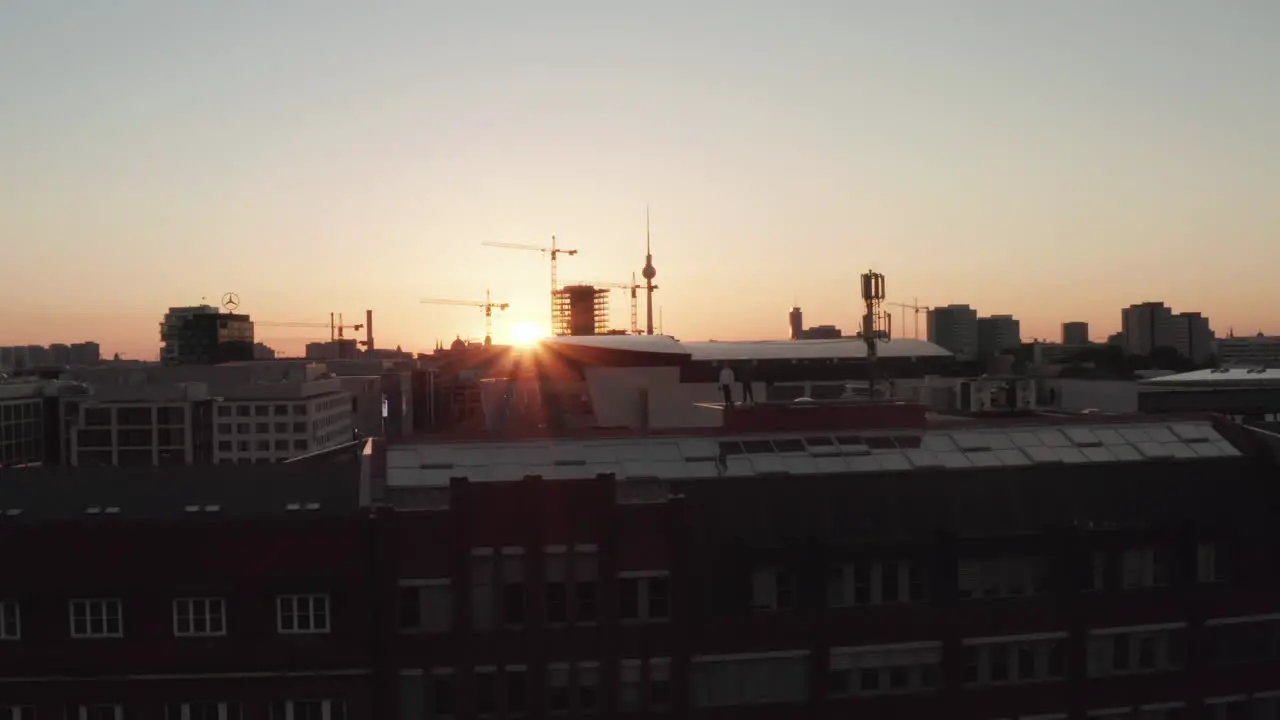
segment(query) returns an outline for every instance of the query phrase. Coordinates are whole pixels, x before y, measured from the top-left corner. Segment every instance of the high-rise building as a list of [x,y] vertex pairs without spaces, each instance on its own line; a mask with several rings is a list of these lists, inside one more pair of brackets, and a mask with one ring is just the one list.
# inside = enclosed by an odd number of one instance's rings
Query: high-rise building
[[1089,323],[1081,321],[1069,321],[1062,324],[1061,344],[1068,346],[1081,346],[1089,344]]
[[789,314],[790,340],[799,340],[804,336],[803,313],[800,307],[791,307]]
[[978,340],[978,352],[983,357],[989,357],[1016,349],[1021,345],[1020,322],[1011,315],[994,315],[989,317],[979,318],[977,322]]
[[927,315],[927,340],[951,352],[960,360],[975,360],[978,356],[978,324],[977,311],[966,304],[954,304],[932,308]]
[[1209,323],[1209,319],[1198,312],[1181,312],[1174,317],[1174,346],[1179,354],[1197,364],[1203,364],[1209,362],[1215,351],[1215,339]]
[[160,356],[162,362],[172,364],[178,363],[181,352],[180,334],[187,320],[197,315],[219,314],[219,310],[213,306],[205,305],[197,306],[171,307],[164,317],[160,325],[160,337],[162,345]]
[[69,345],[62,343],[54,343],[49,346],[49,362],[54,365],[65,366],[71,364],[71,349]]
[[86,342],[74,343],[70,346],[70,364],[74,366],[87,366],[99,364],[101,360],[100,346],[97,342],[87,341]]
[[1162,347],[1171,349],[1175,347],[1175,325],[1172,310],[1161,302],[1149,302],[1132,305],[1122,310],[1122,320],[1123,346],[1127,354],[1147,356],[1151,355],[1154,349]]

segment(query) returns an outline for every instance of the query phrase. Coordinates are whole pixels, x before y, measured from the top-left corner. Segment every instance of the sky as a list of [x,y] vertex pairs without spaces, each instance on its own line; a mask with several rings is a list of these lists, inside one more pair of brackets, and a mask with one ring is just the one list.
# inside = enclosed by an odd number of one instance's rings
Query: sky
[[[485,241],[547,245],[552,235],[579,255],[560,258],[560,281],[627,282],[642,266],[648,205],[663,330],[686,340],[785,338],[789,306],[803,306],[807,323],[857,328],[859,272],[884,272],[890,302],[973,305],[983,314],[1012,313],[1021,319],[1023,336],[1057,339],[1063,320],[1087,320],[1096,338],[1118,329],[1121,306],[1154,299],[1209,315],[1217,333],[1280,332],[1280,4],[1273,0],[1156,0],[1033,2],[1022,0],[647,0],[519,0],[326,2],[322,0],[4,0],[0,19],[0,345],[96,340],[127,358],[155,358],[164,310],[238,293],[241,311],[270,323],[326,322],[333,311],[352,323],[374,310],[376,344],[428,351],[437,340],[484,336],[480,309],[421,304],[423,297],[511,303],[495,322],[495,338],[549,325],[549,264],[541,253],[483,247]],[[288,351],[329,331],[259,326],[258,338]],[[898,335],[914,335],[913,312],[890,306]],[[612,294],[614,326],[629,326],[628,298]]]

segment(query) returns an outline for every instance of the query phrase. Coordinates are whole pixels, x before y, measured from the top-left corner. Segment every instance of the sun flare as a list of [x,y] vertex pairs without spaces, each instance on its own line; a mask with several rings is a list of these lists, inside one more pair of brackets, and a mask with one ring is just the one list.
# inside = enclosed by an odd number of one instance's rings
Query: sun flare
[[547,334],[543,328],[535,323],[527,322],[522,322],[515,325],[511,331],[511,342],[516,345],[523,346],[530,346],[535,344],[540,340],[544,338]]

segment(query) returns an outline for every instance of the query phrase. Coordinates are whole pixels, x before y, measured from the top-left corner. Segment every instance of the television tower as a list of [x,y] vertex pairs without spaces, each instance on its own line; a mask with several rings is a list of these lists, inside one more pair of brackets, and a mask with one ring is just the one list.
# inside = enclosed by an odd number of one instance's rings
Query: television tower
[[646,326],[647,335],[654,335],[653,298],[653,292],[658,288],[653,284],[653,280],[656,276],[656,270],[653,265],[652,258],[650,236],[649,207],[646,205],[646,258],[645,265],[642,270],[642,275],[646,281],[646,309],[647,313]]

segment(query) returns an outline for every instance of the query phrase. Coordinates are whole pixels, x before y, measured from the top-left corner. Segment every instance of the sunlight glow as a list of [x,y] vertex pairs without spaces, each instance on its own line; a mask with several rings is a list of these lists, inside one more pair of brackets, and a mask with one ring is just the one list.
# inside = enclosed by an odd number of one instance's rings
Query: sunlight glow
[[510,332],[510,339],[512,344],[522,346],[530,346],[548,335],[542,327],[535,323],[527,322],[522,322],[515,325]]

